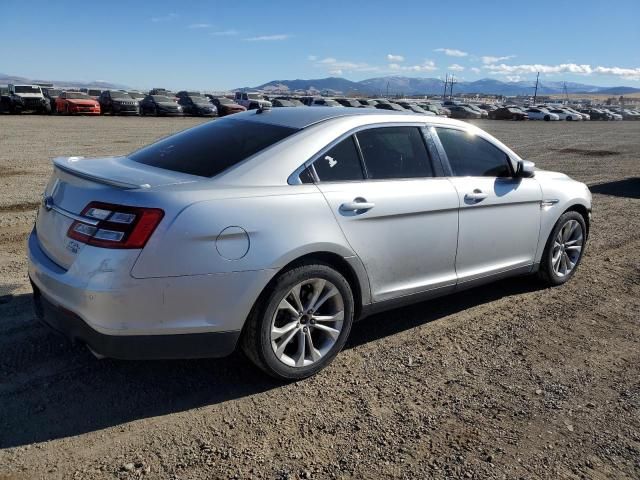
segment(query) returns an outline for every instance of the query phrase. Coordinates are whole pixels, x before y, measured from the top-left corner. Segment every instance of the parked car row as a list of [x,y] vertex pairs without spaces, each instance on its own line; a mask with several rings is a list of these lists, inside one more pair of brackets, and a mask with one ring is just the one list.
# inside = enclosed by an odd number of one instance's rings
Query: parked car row
[[184,90],[176,93],[162,88],[153,88],[147,94],[137,91],[86,89],[78,90],[43,87],[36,85],[9,85],[0,89],[0,112],[16,114],[24,112],[97,115],[108,114],[112,115],[193,116],[224,116],[252,109],[316,106],[335,108],[372,108],[384,110],[410,112],[430,116],[436,115],[466,120],[470,119],[568,121],[599,120],[640,120],[640,110],[613,106],[584,108],[577,109],[566,105],[531,105],[526,107],[506,104],[482,104],[413,99],[357,98],[314,96],[278,96],[268,97],[261,92],[234,91],[234,96],[219,96]]
[[448,109],[436,104],[415,100],[410,101],[406,100],[391,101],[383,98],[376,99],[362,98],[334,98],[318,96],[304,96],[300,97],[286,96],[274,97],[271,101],[273,107],[292,107],[313,106],[343,108],[374,108],[383,110],[400,111],[408,111],[413,113],[417,113],[429,116],[437,115],[444,116],[450,116],[450,112]]
[[497,120],[531,120],[554,121],[562,120],[569,121],[602,120],[635,120],[640,119],[640,111],[616,107],[582,108],[578,109],[565,105],[534,105],[527,107],[523,107],[515,105],[483,104],[478,105],[468,104],[458,104],[451,102],[444,102],[452,112],[452,117],[461,119],[478,118],[487,118]]
[[15,114],[30,112],[49,114],[54,113],[68,115],[78,114],[93,115],[182,115],[205,116],[223,116],[247,110],[227,97],[217,97],[192,91],[181,91],[176,93],[163,89],[153,89],[147,94],[136,91],[87,89],[83,91],[44,87],[36,85],[10,85],[6,87],[0,87],[0,112]]

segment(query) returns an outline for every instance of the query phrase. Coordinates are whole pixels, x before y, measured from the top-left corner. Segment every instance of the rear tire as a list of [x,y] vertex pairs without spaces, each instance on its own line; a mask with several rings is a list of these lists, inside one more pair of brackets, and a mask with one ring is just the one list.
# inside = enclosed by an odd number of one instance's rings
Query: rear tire
[[550,121],[550,119],[551,119],[549,115],[545,115],[544,117],[544,121]]
[[551,286],[555,286],[563,284],[570,280],[577,270],[585,251],[587,230],[584,218],[578,212],[570,211],[563,214],[556,223],[547,241],[541,260],[538,276],[543,282]]
[[254,306],[247,320],[240,343],[245,355],[258,367],[268,374],[280,380],[293,381],[309,377],[328,366],[342,349],[350,332],[354,314],[354,301],[351,288],[345,277],[328,265],[314,262],[302,264],[280,274],[264,291]]

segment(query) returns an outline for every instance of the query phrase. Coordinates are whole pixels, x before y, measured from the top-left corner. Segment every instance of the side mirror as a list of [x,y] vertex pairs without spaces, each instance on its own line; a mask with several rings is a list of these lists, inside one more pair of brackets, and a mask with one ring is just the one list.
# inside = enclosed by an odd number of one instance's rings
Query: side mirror
[[516,177],[523,178],[529,178],[535,176],[535,163],[525,160],[519,160],[517,163],[516,173]]

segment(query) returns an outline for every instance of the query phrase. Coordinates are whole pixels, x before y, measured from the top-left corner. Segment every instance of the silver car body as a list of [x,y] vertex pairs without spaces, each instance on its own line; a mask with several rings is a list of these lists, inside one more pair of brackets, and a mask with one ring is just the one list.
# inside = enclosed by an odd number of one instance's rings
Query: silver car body
[[[552,228],[562,213],[571,207],[587,214],[591,209],[591,196],[586,186],[560,173],[537,170],[532,178],[452,177],[434,127],[444,126],[481,136],[507,154],[515,170],[523,159],[495,138],[471,124],[445,118],[367,109],[331,109],[321,107],[240,113],[235,118],[302,128],[297,132],[211,179],[150,167],[123,157],[88,159],[74,157],[54,159],[55,170],[43,196],[48,200],[39,210],[36,226],[28,241],[29,273],[35,288],[50,304],[76,316],[76,320],[109,345],[122,339],[160,337],[176,339],[186,334],[226,334],[226,342],[208,347],[145,354],[98,348],[80,334],[97,352],[119,357],[176,357],[225,355],[232,351],[255,301],[277,273],[298,258],[317,254],[345,266],[352,274],[352,287],[363,315],[403,302],[436,296],[502,277],[535,271]],[[297,176],[303,168],[341,139],[364,128],[412,125],[422,128],[431,156],[441,156],[442,176],[426,178],[302,184]],[[73,221],[90,201],[161,208],[166,214],[143,249],[107,249],[75,242],[65,235]],[[376,206],[364,212],[343,211],[343,206],[359,198]],[[484,192],[480,202],[468,200],[478,191]]]

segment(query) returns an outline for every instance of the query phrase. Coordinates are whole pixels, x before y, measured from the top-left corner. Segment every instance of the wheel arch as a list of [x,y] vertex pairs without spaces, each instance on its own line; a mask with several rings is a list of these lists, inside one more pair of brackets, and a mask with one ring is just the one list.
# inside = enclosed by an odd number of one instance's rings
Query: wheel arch
[[354,318],[358,319],[362,311],[364,305],[371,302],[369,282],[368,276],[364,267],[360,259],[356,256],[345,257],[332,251],[324,250],[318,250],[302,254],[291,260],[280,268],[276,272],[265,286],[256,300],[252,309],[262,302],[265,294],[277,280],[281,274],[303,264],[307,264],[315,262],[327,265],[333,268],[345,277],[351,288],[354,298],[354,303],[355,307]]
[[583,204],[575,203],[564,210],[563,214],[570,211],[574,211],[578,213],[582,216],[586,226],[586,236],[588,239],[590,228],[590,211]]

